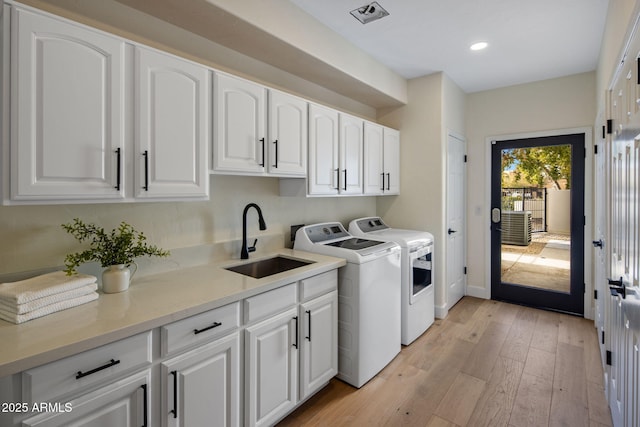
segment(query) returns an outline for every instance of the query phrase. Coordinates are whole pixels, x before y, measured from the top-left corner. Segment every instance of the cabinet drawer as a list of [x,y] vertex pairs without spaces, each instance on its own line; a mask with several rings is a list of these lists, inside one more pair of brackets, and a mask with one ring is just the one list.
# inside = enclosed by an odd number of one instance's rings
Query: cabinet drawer
[[327,293],[337,289],[338,278],[337,277],[337,270],[334,270],[308,278],[301,280],[301,300],[305,301]]
[[172,323],[161,328],[161,341],[162,357],[194,345],[210,341],[240,327],[240,318],[239,303],[237,302],[218,308]]
[[65,395],[116,378],[120,374],[151,364],[152,358],[151,331],[143,333],[41,366],[22,372],[22,386],[23,402],[42,402],[53,401],[56,397]]
[[294,283],[248,298],[244,300],[244,309],[245,323],[250,323],[254,321],[259,320],[271,315],[276,314],[292,306],[297,304],[297,283]]

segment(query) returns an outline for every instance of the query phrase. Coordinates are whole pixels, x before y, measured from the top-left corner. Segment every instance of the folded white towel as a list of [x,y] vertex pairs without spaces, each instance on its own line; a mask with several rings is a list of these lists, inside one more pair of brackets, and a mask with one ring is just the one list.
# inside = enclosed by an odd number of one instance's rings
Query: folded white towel
[[96,282],[96,277],[91,275],[81,274],[75,274],[68,277],[64,271],[57,271],[20,281],[0,284],[0,299],[10,304],[22,304],[51,295],[79,288]]
[[0,299],[0,309],[17,314],[24,314],[44,307],[55,303],[89,294],[97,290],[97,283],[93,283],[79,288],[51,295],[22,304],[8,303],[6,300]]
[[0,308],[0,319],[17,324],[18,324],[56,312],[60,311],[96,300],[99,296],[97,292],[92,292],[92,293],[52,304],[46,306],[24,314],[20,314],[12,313]]

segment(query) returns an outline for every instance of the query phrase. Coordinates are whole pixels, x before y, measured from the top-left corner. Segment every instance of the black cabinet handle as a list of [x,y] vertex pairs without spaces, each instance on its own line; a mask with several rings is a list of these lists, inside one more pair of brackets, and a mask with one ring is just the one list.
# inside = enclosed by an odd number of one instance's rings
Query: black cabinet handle
[[220,322],[214,322],[213,324],[209,326],[202,329],[194,329],[194,334],[196,335],[201,333],[218,327],[222,325],[222,323]]
[[169,373],[174,376],[173,377],[173,407],[174,409],[169,412],[169,413],[173,414],[173,418],[177,420],[178,414],[177,396],[178,378],[177,371],[174,370]]
[[144,384],[140,386],[143,390],[143,423],[142,427],[147,427],[148,425],[148,395],[147,384]]
[[305,337],[310,343],[311,339],[311,312],[312,311],[308,310],[306,312],[308,316],[308,335]]
[[143,189],[146,191],[150,190],[149,189],[149,155],[148,150],[145,150],[142,155],[143,155],[144,159],[144,184]]
[[339,179],[340,177],[339,170],[340,172],[339,168],[337,169],[335,169],[336,175],[336,187],[333,189],[339,190]]
[[121,148],[119,147],[115,150],[116,156],[116,163],[117,161],[116,168],[116,184],[115,189],[120,192],[121,186]]
[[274,167],[277,168],[278,168],[278,142],[277,138],[274,142],[275,146],[275,162]]
[[384,191],[385,187],[384,182],[385,184],[385,175],[386,174],[382,173],[381,172],[382,184],[381,190]]
[[343,187],[346,192],[347,188],[347,169],[345,169],[344,172],[344,187]]
[[265,138],[261,138],[259,141],[261,142],[262,146],[262,162],[258,165],[264,167],[265,165]]
[[387,175],[387,190],[390,190],[390,173],[385,174]]
[[116,365],[120,363],[120,360],[111,359],[108,363],[99,367],[98,367],[86,372],[78,371],[76,375],[76,379],[79,379],[90,375],[100,371]]
[[297,350],[298,346],[298,332],[299,334],[298,327],[298,316],[293,317],[293,319],[295,322],[295,342],[292,344]]

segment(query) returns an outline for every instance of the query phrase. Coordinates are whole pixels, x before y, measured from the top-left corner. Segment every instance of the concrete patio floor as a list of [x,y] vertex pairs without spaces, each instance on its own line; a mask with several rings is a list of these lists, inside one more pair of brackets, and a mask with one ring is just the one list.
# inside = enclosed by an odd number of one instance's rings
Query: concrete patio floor
[[502,281],[510,283],[565,292],[569,293],[570,285],[570,243],[569,236],[553,235],[546,233],[538,233],[532,237],[532,243],[527,247],[507,245],[502,245]]

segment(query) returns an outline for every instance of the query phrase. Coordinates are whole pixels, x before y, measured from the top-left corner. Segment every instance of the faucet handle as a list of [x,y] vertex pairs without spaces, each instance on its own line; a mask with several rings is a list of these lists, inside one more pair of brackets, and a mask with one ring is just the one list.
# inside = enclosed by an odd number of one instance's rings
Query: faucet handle
[[247,250],[249,253],[257,251],[256,250],[256,245],[258,240],[257,237],[254,241],[253,245],[248,248],[247,249]]

